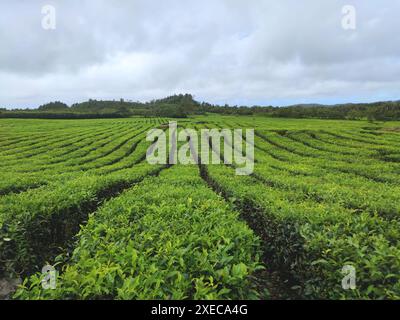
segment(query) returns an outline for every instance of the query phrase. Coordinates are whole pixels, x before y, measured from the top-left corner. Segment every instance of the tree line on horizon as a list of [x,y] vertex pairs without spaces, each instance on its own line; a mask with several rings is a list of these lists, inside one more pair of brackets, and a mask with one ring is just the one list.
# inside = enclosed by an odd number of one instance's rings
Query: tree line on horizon
[[337,119],[381,121],[400,120],[400,101],[388,101],[369,103],[356,103],[340,104],[331,106],[315,104],[296,105],[285,107],[263,106],[231,106],[227,104],[223,106],[196,101],[191,94],[180,94],[170,96],[162,99],[154,100],[144,103],[121,100],[98,100],[90,99],[84,102],[74,104],[70,106],[60,101],[51,102],[40,106],[36,109],[16,109],[12,110],[0,109],[0,118],[53,118],[57,119],[102,118],[124,118],[133,116],[154,117],[185,118],[191,115],[204,115],[210,113],[226,115],[254,115],[284,118],[306,118],[329,119]]

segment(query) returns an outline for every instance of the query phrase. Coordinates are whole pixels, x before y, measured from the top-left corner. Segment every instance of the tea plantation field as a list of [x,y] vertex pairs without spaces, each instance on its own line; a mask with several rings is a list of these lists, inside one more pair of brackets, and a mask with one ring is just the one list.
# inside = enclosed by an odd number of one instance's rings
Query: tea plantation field
[[[235,164],[205,165],[152,165],[146,161],[146,152],[151,145],[146,139],[147,132],[154,128],[166,129],[168,118],[141,118],[74,120],[44,120],[0,119],[0,280],[20,279],[18,289],[8,295],[14,299],[361,299],[400,299],[400,123],[390,122],[279,119],[245,116],[221,116],[209,115],[177,120],[180,129],[254,129],[254,172],[248,176],[235,175]],[[42,287],[42,268],[46,265],[54,266],[57,273],[55,290]],[[354,268],[355,288],[345,288],[343,284],[348,266]]]

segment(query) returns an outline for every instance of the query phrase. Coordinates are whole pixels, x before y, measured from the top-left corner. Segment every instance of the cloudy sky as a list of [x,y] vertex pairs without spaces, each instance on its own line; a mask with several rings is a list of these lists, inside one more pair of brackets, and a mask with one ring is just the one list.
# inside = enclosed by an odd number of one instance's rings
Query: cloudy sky
[[[400,94],[400,0],[301,0],[73,0],[45,1],[37,0],[0,0],[0,107],[34,107],[51,100],[61,100],[69,104],[91,98],[102,99],[126,99],[145,101],[177,93],[192,93],[196,99],[213,103],[279,105],[302,103],[336,103],[352,101],[398,100]],[[344,5],[353,5],[356,10],[356,29],[344,29],[341,22],[344,17],[342,10]],[[49,21],[41,9],[46,5],[55,6],[56,28],[47,30],[41,24]]]

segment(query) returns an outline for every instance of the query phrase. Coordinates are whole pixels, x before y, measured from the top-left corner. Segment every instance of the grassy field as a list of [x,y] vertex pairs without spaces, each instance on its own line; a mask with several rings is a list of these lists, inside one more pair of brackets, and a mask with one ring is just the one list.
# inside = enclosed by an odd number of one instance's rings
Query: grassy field
[[[139,118],[84,120],[42,120],[0,119],[0,279],[21,278],[22,284],[12,298],[19,299],[274,299],[278,298],[333,299],[400,299],[400,123],[386,122],[278,119],[244,116],[239,117],[210,115],[178,120],[180,128],[255,129],[255,167],[251,176],[237,176],[233,165],[151,165],[146,160],[146,151],[150,145],[145,136],[151,128],[163,128],[170,121],[165,118]],[[41,268],[47,264],[53,265],[58,272],[56,289],[46,291],[41,284]],[[356,273],[356,287],[346,291],[342,286],[343,266],[353,266]]]

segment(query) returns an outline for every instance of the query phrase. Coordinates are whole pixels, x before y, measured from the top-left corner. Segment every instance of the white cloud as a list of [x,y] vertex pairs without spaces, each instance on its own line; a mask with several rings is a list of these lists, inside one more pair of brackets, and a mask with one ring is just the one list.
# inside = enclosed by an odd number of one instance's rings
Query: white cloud
[[[0,5],[0,106],[13,107],[33,107],[56,98],[70,103],[90,98],[146,100],[182,92],[192,92],[198,99],[213,102],[239,104],[285,104],[301,102],[341,102],[354,100],[367,101],[400,98],[400,42],[398,38],[400,1],[352,1],[357,10],[357,30],[351,31],[341,29],[342,7],[347,1],[245,0],[165,1],[92,0],[76,1],[3,0]],[[41,28],[41,7],[46,4],[55,5],[57,12],[57,30],[47,32]]]

